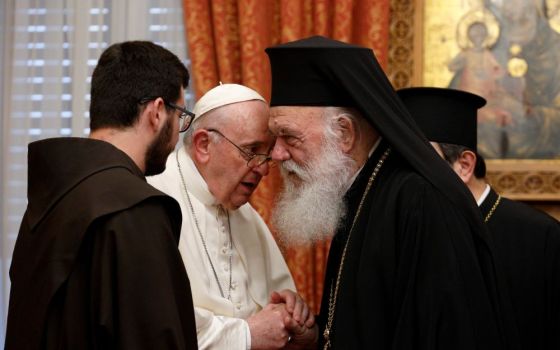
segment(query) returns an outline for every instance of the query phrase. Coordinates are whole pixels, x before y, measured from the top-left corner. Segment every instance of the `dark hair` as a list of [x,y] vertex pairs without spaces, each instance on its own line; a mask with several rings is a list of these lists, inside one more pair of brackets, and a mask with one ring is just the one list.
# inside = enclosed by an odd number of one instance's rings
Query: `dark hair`
[[148,41],[129,41],[111,45],[103,52],[93,73],[91,87],[90,122],[90,129],[95,130],[103,127],[122,128],[132,126],[137,120],[142,107],[139,102],[142,98],[151,97],[162,97],[165,101],[174,102],[178,100],[181,87],[187,88],[190,74],[175,54],[160,46]]
[[476,161],[474,170],[474,174],[476,178],[480,179],[486,177],[486,166],[484,158],[475,151],[467,147],[459,145],[454,144],[442,143],[438,143],[441,149],[445,159],[448,163],[452,165],[461,155],[465,151],[470,151],[474,153],[476,157]]

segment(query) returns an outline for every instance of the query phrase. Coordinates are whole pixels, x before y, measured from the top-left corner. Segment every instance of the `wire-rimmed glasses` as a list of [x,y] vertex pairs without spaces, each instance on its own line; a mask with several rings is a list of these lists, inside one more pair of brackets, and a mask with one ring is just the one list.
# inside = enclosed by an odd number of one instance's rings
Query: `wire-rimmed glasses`
[[232,141],[223,134],[217,129],[209,128],[207,131],[216,133],[222,137],[239,150],[247,161],[247,166],[250,168],[255,168],[260,166],[265,163],[269,163],[269,165],[272,165],[272,159],[270,155],[254,153],[250,153],[246,151]]

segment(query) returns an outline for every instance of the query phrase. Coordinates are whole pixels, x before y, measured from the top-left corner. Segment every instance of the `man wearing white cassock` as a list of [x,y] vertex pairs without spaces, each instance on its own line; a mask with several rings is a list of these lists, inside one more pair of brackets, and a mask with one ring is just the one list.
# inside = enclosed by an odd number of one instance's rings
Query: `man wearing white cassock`
[[[249,349],[280,348],[290,344],[291,336],[313,326],[314,318],[301,298],[296,294],[293,279],[271,233],[257,212],[247,202],[263,176],[269,173],[270,152],[274,144],[274,138],[268,130],[269,109],[267,103],[257,92],[238,84],[222,84],[207,92],[194,107],[195,119],[184,139],[184,146],[169,156],[165,172],[147,180],[155,187],[176,199],[180,203],[183,219],[179,248],[190,279],[195,309],[199,349]],[[268,303],[281,298],[275,292],[291,296],[292,303],[282,304]]]

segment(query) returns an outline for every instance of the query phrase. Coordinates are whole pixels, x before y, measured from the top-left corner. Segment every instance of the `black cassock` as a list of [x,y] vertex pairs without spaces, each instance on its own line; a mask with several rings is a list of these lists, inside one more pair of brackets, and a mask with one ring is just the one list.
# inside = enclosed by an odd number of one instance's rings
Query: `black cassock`
[[345,198],[350,207],[345,221],[334,237],[329,256],[319,322],[322,333],[327,320],[330,289],[337,277],[340,258],[350,227],[368,180],[386,147],[390,146],[392,151],[366,199],[352,234],[341,278],[331,332],[332,348],[340,349],[519,349],[518,333],[501,266],[494,257],[493,242],[472,196],[447,164],[438,156],[412,118],[393,88],[371,49],[316,36],[267,48],[271,64],[272,81],[271,106],[333,106],[354,108],[380,135],[384,141],[369,159],[352,185]]
[[[365,200],[355,228],[352,232],[342,271],[330,338],[333,349],[499,349],[504,347],[495,335],[500,332],[488,296],[484,278],[473,253],[475,244],[469,225],[457,207],[415,171],[394,150],[383,165]],[[321,338],[327,321],[329,298],[336,282],[341,256],[350,228],[373,168],[388,145],[383,141],[366,164],[345,197],[349,207],[348,213],[333,239],[329,255],[320,315]],[[505,344],[516,340],[508,339]]]
[[147,184],[141,171],[126,154],[105,142],[86,139],[64,138],[36,142],[29,145],[29,174],[28,205],[17,240],[10,270],[11,288],[5,349],[197,349],[197,342],[193,308],[189,281],[177,247],[181,223],[180,208],[175,201]]
[[523,349],[560,349],[560,224],[553,218],[527,205],[501,197],[498,203],[498,194],[492,189],[480,208],[485,219],[495,206],[487,221],[487,225],[494,239],[496,256],[503,264],[507,284],[518,326]]

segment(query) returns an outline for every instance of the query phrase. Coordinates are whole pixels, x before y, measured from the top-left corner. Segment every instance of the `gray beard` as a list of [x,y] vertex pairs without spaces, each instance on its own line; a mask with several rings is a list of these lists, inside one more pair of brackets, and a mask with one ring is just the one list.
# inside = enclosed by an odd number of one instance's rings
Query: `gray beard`
[[[349,181],[353,174],[355,161],[341,151],[334,142],[326,140],[323,152],[308,164],[300,165],[291,160],[284,161],[280,168],[284,183],[284,187],[278,198],[275,209],[272,214],[272,222],[278,233],[280,240],[286,245],[292,245],[319,242],[333,236],[347,209],[343,197],[349,186]],[[294,182],[292,178],[295,174],[301,181]]]

